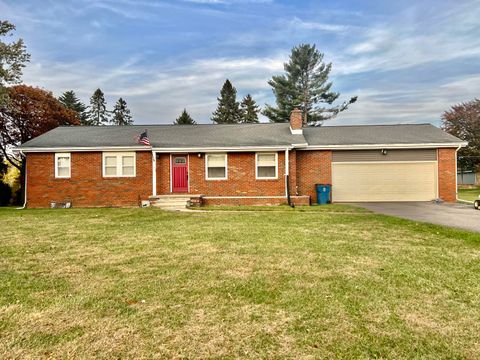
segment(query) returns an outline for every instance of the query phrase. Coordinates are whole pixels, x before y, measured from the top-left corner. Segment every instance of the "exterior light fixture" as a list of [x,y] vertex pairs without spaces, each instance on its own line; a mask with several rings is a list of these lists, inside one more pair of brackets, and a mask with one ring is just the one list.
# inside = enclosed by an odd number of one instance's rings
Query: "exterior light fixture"
[[386,156],[388,152],[387,149],[382,149],[381,152],[381,154],[385,156],[385,154]]

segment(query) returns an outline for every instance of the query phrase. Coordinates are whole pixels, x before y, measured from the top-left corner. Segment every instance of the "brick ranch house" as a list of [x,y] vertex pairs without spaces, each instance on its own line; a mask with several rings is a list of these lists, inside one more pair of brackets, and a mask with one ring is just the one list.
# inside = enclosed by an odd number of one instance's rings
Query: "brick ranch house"
[[[456,152],[467,144],[429,124],[302,127],[301,110],[293,110],[289,123],[226,125],[172,125],[73,127],[58,127],[16,148],[26,155],[26,203],[29,208],[50,207],[53,202],[70,202],[73,207],[138,206],[145,200],[156,200],[176,194],[199,199],[205,204],[240,204],[251,205],[287,203],[289,198],[294,205],[316,203],[315,184],[332,184],[332,202],[393,201],[428,201],[439,199],[450,202],[456,201],[457,183]],[[147,131],[152,147],[136,143],[135,135]]]

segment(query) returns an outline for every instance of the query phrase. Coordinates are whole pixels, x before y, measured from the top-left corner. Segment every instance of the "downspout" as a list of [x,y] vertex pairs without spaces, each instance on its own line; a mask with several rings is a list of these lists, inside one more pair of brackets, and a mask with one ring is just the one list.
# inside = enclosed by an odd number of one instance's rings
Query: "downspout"
[[152,195],[154,198],[157,194],[156,195],[157,189],[156,182],[157,178],[156,173],[156,152],[152,150]]
[[[22,207],[16,208],[18,210],[22,210],[26,208],[27,202],[27,161],[25,156],[25,171],[24,188],[24,202]],[[24,155],[23,152],[20,151],[21,154]]]
[[289,206],[294,207],[294,206],[291,201],[289,187],[289,151],[288,146],[285,151],[285,180],[286,194],[287,202]]
[[455,155],[455,177],[456,195],[456,199],[458,202],[458,152],[461,148],[462,147],[460,144],[456,150]]

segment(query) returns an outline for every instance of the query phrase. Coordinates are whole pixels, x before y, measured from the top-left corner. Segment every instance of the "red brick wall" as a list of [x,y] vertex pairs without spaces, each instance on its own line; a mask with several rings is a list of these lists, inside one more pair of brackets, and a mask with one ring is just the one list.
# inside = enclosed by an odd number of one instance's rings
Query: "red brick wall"
[[438,149],[438,177],[439,197],[443,200],[449,202],[455,202],[456,200],[457,185],[456,182],[456,148],[446,148],[444,149]]
[[315,188],[315,184],[331,184],[332,180],[331,171],[332,151],[313,150],[311,151],[296,151],[296,163],[297,165],[296,180],[299,195],[310,195],[312,203],[316,203],[317,199]]
[[283,198],[247,198],[249,197],[241,198],[230,198],[224,197],[226,198],[207,198],[203,200],[204,205],[210,206],[211,205],[226,205],[230,206],[239,205],[253,206],[260,205],[279,205],[286,204],[287,202],[286,198],[282,197]]
[[[72,170],[70,179],[54,179],[54,153],[32,153],[27,155],[28,207],[49,207],[51,201],[72,201],[73,206],[79,207],[114,206],[138,206],[140,199],[146,199],[152,194],[151,152],[137,152],[135,178],[102,178],[102,152],[81,153],[72,153]],[[255,152],[228,153],[228,180],[205,180],[205,153],[199,157],[193,152],[189,157],[189,169],[190,193],[211,196],[219,196],[272,197],[268,199],[207,199],[207,204],[274,204],[285,203],[285,152],[278,152],[278,180],[255,180]],[[309,195],[313,204],[316,202],[315,183],[331,184],[331,151],[294,151],[289,155],[290,189],[291,195]],[[455,149],[438,149],[439,171],[439,197],[446,201],[456,201],[455,164]],[[170,194],[170,154],[159,154],[156,162],[157,172],[157,194]]]
[[141,199],[148,199],[152,191],[151,152],[136,152],[136,178],[102,178],[102,152],[71,152],[71,179],[55,179],[54,153],[27,153],[27,206],[31,208],[36,207],[50,207],[50,202],[54,201],[58,202],[71,201],[74,207],[126,206],[138,206]]
[[[228,165],[228,180],[206,180],[205,171],[205,155],[203,152],[199,158],[196,153],[189,154],[189,185],[191,194],[202,194],[208,196],[285,196],[285,177],[284,152],[278,152],[278,179],[269,180],[257,180],[255,177],[255,152],[245,153],[228,153],[227,159]],[[157,183],[158,194],[166,194],[170,193],[170,177],[169,168],[170,164],[169,155],[162,155],[162,161],[157,160]]]
[[289,187],[290,195],[292,196],[297,195],[297,154],[296,150],[291,150],[289,153]]
[[157,195],[168,194],[170,193],[170,154],[165,154],[157,154],[156,166],[157,188]]

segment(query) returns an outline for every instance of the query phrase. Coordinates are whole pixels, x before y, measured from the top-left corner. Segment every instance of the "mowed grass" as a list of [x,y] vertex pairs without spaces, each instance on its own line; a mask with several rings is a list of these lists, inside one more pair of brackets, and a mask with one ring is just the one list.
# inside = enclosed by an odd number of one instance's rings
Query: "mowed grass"
[[472,233],[378,215],[336,206],[330,211],[239,211],[171,213],[153,209],[0,210],[0,358],[358,358],[455,358],[478,359],[480,355],[480,235]]
[[458,192],[458,197],[460,200],[473,201],[478,200],[480,195],[480,187],[475,187],[477,188],[465,189],[459,189]]

